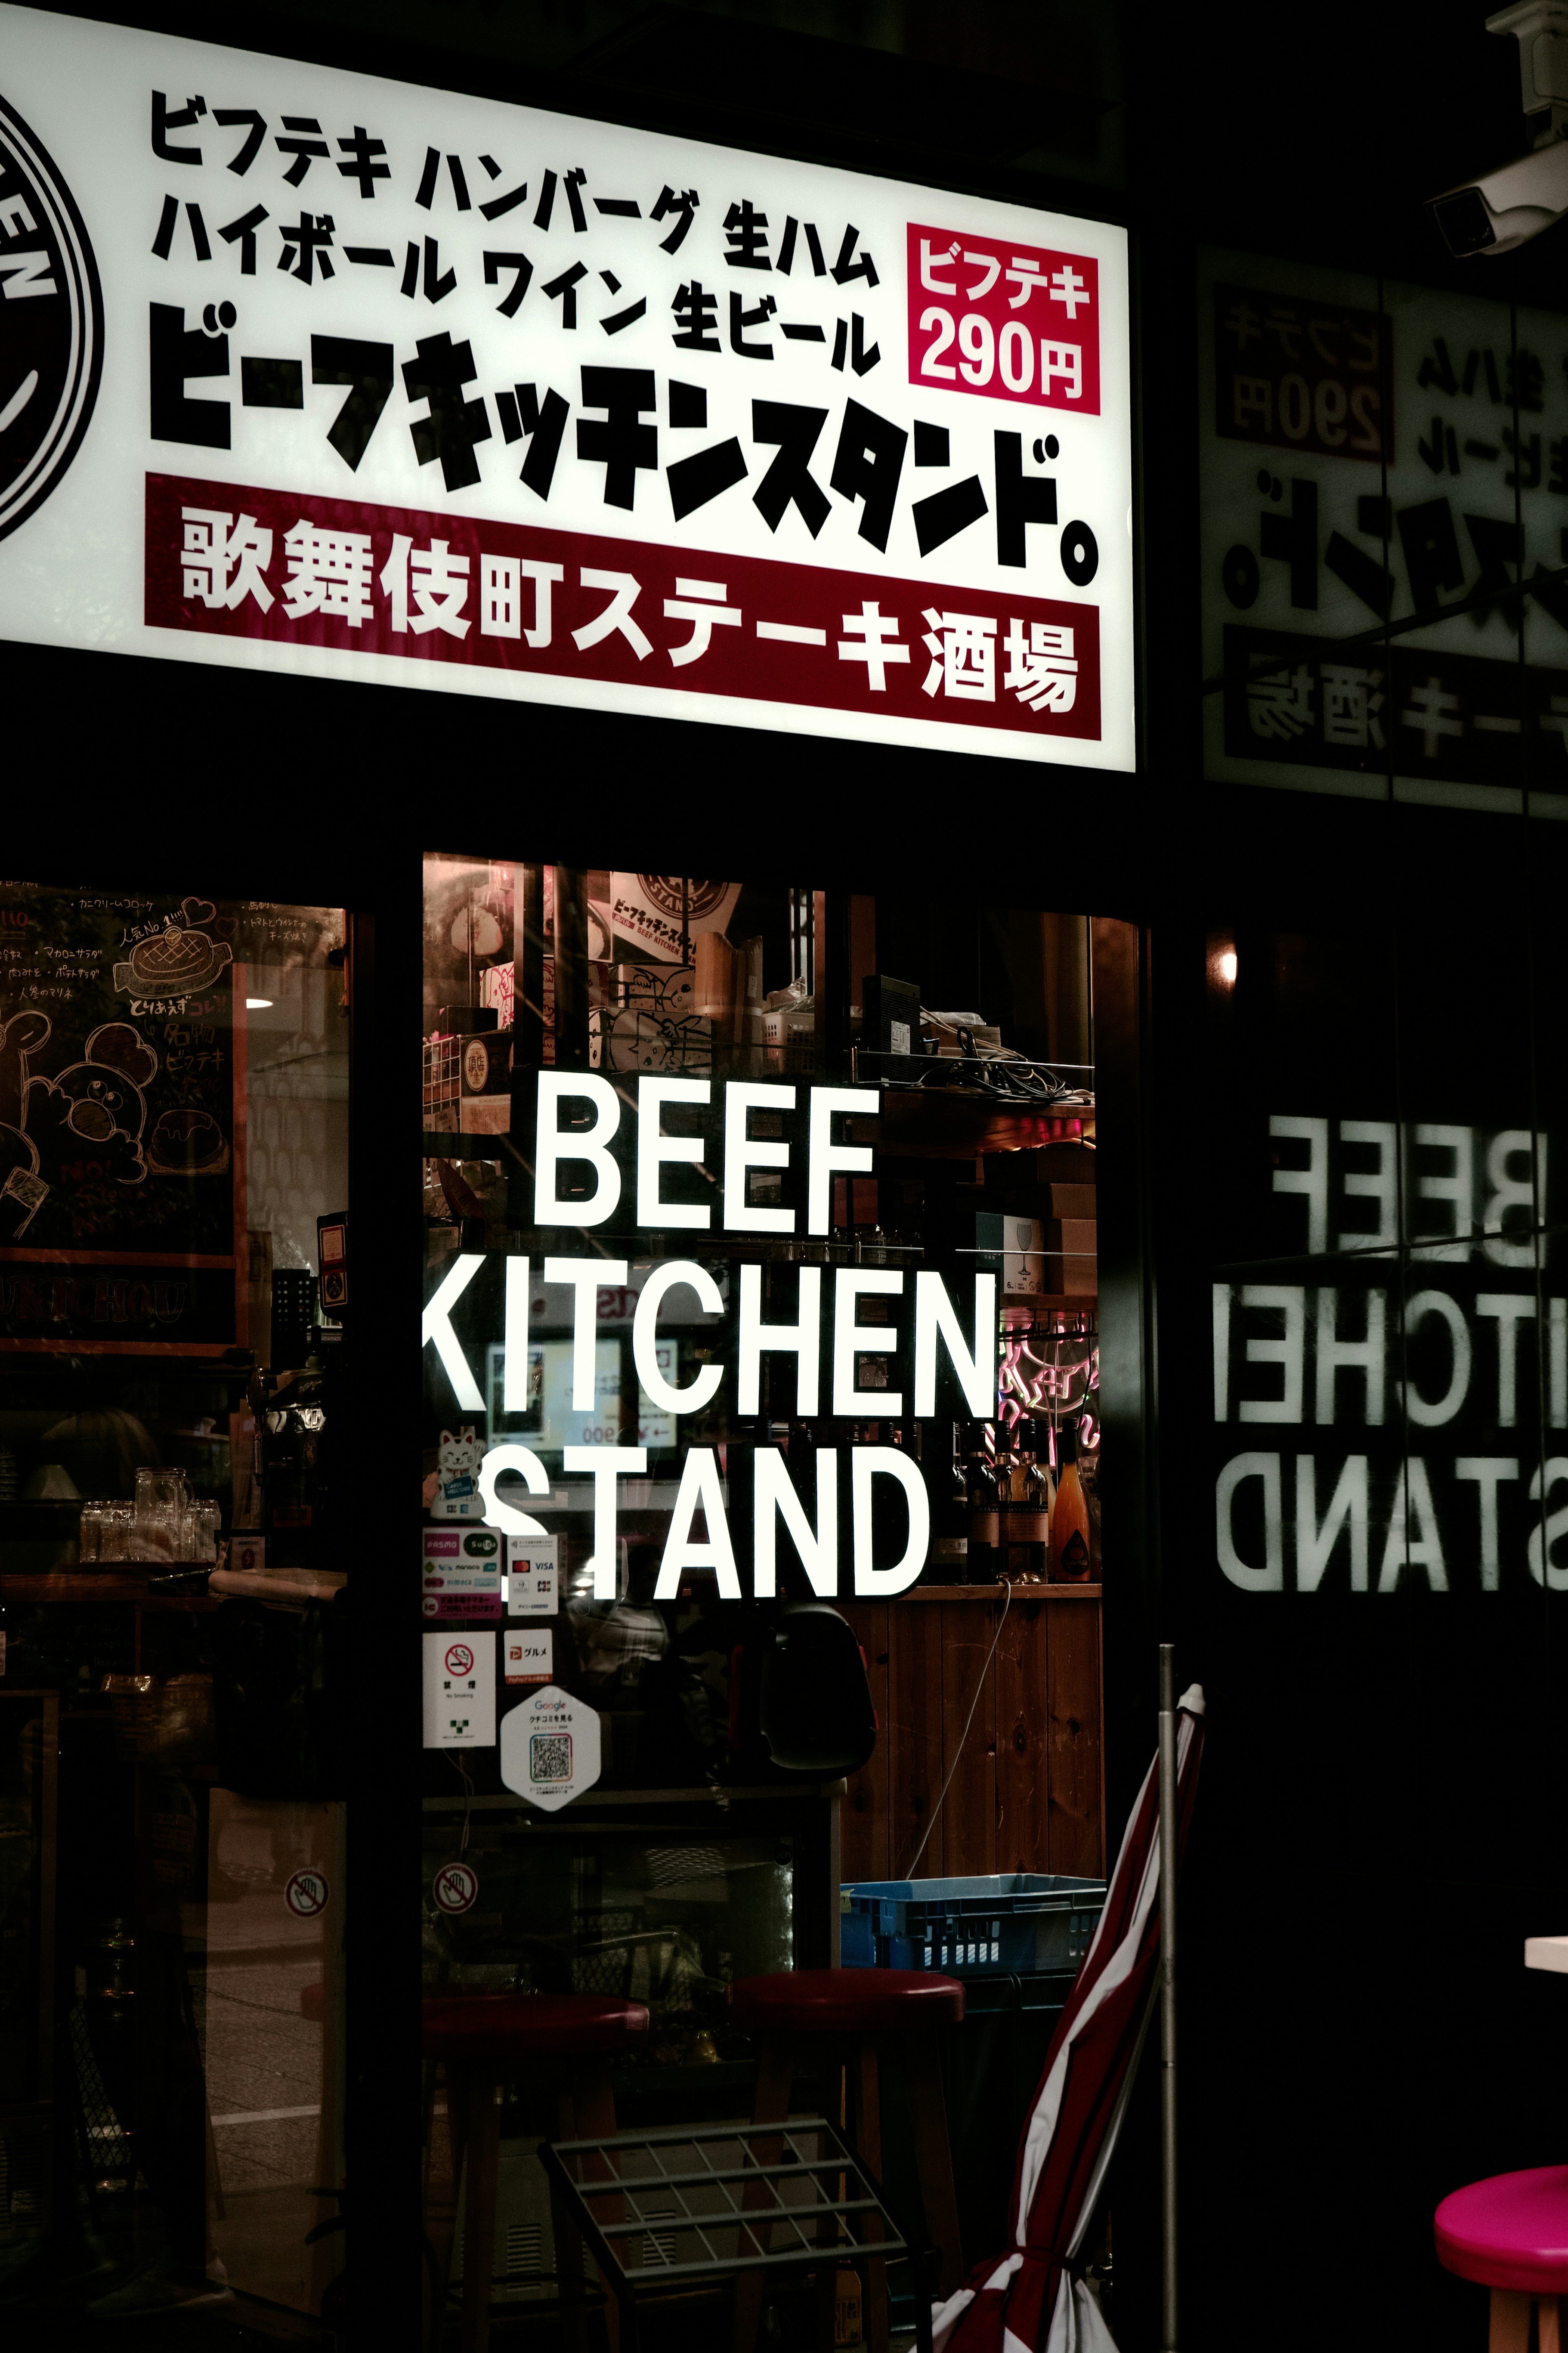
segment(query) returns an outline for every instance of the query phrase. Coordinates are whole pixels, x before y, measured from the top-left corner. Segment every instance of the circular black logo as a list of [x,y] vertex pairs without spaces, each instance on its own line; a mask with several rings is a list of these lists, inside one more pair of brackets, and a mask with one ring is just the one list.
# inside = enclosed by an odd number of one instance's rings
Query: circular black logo
[[90,418],[100,382],[103,335],[101,295],[93,256],[79,210],[49,155],[23,121],[0,99],[0,539],[16,528],[46,499],[71,462]]
[[697,922],[710,914],[721,903],[729,886],[723,881],[641,874],[637,878],[647,901],[667,915],[679,920],[684,911],[689,921]]

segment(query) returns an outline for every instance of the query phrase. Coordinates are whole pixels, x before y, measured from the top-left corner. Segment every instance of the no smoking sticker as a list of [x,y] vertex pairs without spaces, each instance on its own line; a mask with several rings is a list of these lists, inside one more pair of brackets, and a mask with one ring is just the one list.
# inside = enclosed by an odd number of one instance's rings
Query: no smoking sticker
[[450,1915],[458,1915],[468,1912],[478,1898],[478,1877],[469,1866],[460,1861],[443,1865],[436,1873],[433,1887],[436,1903],[442,1912]]
[[459,1640],[440,1632],[424,1635],[424,1745],[427,1747],[491,1746],[495,1741],[496,1633],[476,1631]]
[[323,1912],[329,1900],[329,1883],[324,1873],[318,1870],[307,1868],[296,1871],[288,1881],[285,1890],[285,1900],[289,1912],[300,1919],[313,1917]]

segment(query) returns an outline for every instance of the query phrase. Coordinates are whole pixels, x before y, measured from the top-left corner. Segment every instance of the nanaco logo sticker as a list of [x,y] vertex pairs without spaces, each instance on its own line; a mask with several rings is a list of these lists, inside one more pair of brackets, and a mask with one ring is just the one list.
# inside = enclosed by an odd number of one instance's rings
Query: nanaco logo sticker
[[18,116],[0,99],[0,538],[15,529],[45,500],[68,468],[85,432],[99,389],[103,338],[101,296],[95,265],[80,215],[49,156]]

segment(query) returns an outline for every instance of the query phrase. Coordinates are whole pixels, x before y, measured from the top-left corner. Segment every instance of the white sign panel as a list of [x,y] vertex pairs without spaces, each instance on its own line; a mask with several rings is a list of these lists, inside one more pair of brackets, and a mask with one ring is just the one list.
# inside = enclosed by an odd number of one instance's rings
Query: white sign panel
[[601,1729],[597,1712],[551,1684],[512,1707],[501,1720],[499,1767],[503,1784],[542,1810],[556,1810],[598,1781],[601,1769]]
[[488,1746],[495,1744],[495,1632],[468,1630],[424,1634],[424,1746]]
[[502,1634],[503,1681],[510,1684],[546,1684],[552,1682],[553,1672],[553,1635],[549,1628],[508,1627]]
[[19,8],[0,5],[0,634],[34,641],[1124,769],[1134,762],[1127,254],[1121,227]]
[[505,1601],[508,1615],[517,1618],[553,1617],[559,1613],[558,1568],[559,1538],[510,1535],[506,1537],[508,1562]]

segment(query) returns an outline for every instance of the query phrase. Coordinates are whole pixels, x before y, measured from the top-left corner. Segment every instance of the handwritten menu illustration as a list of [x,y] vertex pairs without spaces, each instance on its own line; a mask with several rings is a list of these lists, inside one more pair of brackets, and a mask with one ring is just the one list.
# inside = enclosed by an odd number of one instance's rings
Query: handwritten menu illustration
[[247,913],[191,894],[132,898],[0,882],[0,1345],[219,1349],[236,1342],[236,1119],[234,976],[246,950]]

